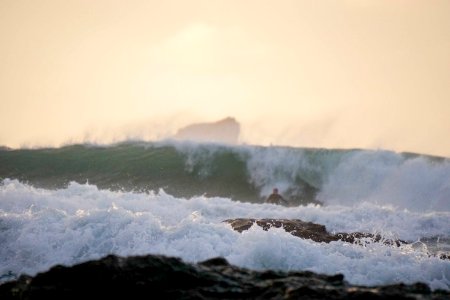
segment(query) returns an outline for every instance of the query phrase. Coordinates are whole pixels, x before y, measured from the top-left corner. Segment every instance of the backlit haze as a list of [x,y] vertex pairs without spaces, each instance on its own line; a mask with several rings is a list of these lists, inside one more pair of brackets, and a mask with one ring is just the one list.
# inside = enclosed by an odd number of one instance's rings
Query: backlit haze
[[0,0],[0,145],[12,147],[55,146],[76,142],[113,142],[129,138],[149,140],[169,137],[180,127],[196,122],[211,122],[231,116],[241,123],[241,141],[250,144],[340,148],[361,148],[416,152],[450,157],[450,1],[395,0],[301,1],[176,1],[46,0],[38,1]]

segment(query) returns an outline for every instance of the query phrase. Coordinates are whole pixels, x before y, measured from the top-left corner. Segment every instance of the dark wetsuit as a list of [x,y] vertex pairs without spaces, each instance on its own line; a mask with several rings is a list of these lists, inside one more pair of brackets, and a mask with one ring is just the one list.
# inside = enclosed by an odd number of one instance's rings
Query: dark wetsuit
[[266,199],[266,203],[279,204],[287,204],[287,202],[281,195],[274,193],[273,193]]

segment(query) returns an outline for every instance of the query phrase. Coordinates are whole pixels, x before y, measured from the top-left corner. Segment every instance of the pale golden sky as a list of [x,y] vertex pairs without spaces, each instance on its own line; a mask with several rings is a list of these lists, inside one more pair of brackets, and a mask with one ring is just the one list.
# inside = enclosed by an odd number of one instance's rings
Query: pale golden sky
[[71,0],[0,0],[0,144],[12,147],[40,145],[56,145],[87,140],[108,142],[127,137],[156,138],[171,134],[179,127],[195,121],[213,121],[233,115],[242,125],[242,141],[254,144],[273,144],[314,147],[364,148],[419,152],[450,157],[450,0],[421,0],[263,1],[227,1]]

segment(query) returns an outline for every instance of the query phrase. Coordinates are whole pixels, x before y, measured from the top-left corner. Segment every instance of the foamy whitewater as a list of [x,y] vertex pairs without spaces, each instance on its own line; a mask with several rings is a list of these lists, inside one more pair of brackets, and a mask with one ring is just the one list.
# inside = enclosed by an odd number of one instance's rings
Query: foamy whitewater
[[[257,270],[269,269],[290,271],[297,270],[329,274],[342,273],[351,284],[372,286],[389,284],[424,282],[434,289],[450,290],[450,260],[440,259],[439,254],[450,254],[450,161],[446,159],[384,151],[303,149],[296,148],[216,145],[168,142],[164,143],[148,143],[138,142],[104,146],[75,145],[56,149],[0,150],[0,282],[13,279],[20,274],[34,275],[58,264],[71,265],[111,254],[126,255],[160,254],[179,257],[193,263],[219,256],[226,258],[231,264]],[[325,225],[329,232],[359,232],[377,233],[389,238],[405,240],[410,243],[399,247],[370,242],[363,246],[340,242],[320,243],[298,238],[277,227],[266,231],[256,225],[240,234],[222,221],[231,218],[266,218],[299,219]],[[275,185],[292,200],[292,207],[264,204],[264,198]]]

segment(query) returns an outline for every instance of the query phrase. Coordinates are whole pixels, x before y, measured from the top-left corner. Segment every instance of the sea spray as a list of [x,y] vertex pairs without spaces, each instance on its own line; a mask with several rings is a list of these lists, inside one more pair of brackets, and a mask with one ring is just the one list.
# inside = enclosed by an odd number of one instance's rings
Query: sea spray
[[428,157],[422,156],[411,157],[387,151],[359,151],[346,154],[337,166],[328,174],[326,183],[321,188],[318,198],[322,203],[351,205],[363,201],[394,206],[400,209],[407,209],[419,211],[429,210],[434,211],[450,211],[450,160],[433,160]]

